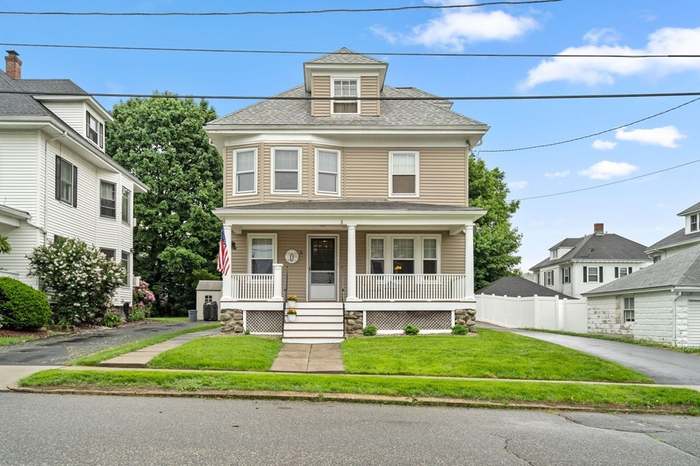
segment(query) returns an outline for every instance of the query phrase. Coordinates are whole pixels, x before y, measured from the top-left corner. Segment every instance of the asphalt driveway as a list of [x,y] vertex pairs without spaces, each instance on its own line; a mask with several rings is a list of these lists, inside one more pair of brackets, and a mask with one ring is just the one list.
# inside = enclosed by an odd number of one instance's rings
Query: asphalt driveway
[[700,385],[700,354],[683,353],[670,350],[612,341],[575,336],[564,335],[526,330],[515,330],[516,333],[581,351],[608,360],[615,362],[638,371],[651,377],[659,384],[692,385]]
[[106,348],[150,337],[159,334],[189,327],[196,324],[188,322],[175,324],[159,323],[151,323],[138,324],[112,329],[102,329],[83,332],[79,334],[53,337],[33,341],[18,345],[0,347],[0,365],[21,365],[40,366],[61,365],[72,359],[99,351]]

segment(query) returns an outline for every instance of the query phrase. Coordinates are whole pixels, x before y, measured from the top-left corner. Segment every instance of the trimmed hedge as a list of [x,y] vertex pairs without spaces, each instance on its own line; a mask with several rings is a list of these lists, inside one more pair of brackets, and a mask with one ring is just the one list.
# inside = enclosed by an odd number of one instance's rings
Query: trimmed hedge
[[7,277],[0,277],[0,322],[3,327],[20,330],[29,329],[37,329],[45,326],[49,324],[51,319],[51,311],[45,294],[15,279]]

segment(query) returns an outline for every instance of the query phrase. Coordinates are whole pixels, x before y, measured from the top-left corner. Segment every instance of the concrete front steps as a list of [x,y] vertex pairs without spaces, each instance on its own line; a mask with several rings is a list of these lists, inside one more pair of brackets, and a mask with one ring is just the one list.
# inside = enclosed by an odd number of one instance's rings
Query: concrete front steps
[[283,330],[283,343],[314,344],[337,343],[344,340],[343,324],[344,326],[342,303],[328,302],[307,302],[297,304],[297,319],[293,322],[289,322],[285,319]]

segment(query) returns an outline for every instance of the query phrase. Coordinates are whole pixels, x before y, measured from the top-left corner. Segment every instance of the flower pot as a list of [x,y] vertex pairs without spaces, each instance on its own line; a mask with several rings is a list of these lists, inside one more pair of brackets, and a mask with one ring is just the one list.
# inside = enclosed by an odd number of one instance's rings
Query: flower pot
[[295,314],[287,314],[287,320],[288,322],[292,322],[296,321],[297,315]]

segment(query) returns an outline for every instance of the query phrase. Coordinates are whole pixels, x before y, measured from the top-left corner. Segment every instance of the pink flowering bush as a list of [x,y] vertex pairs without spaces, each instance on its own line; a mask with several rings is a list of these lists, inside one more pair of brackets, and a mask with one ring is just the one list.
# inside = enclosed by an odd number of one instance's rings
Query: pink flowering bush
[[125,273],[121,265],[103,254],[100,250],[81,241],[72,239],[66,240],[35,248],[30,258],[30,273],[38,278],[47,294],[55,323],[62,325],[101,324],[111,304],[111,299],[116,289],[124,284]]
[[156,300],[154,293],[150,290],[149,285],[145,280],[141,280],[139,286],[134,288],[133,295],[133,306],[129,316],[130,321],[142,320],[150,316],[153,304]]

